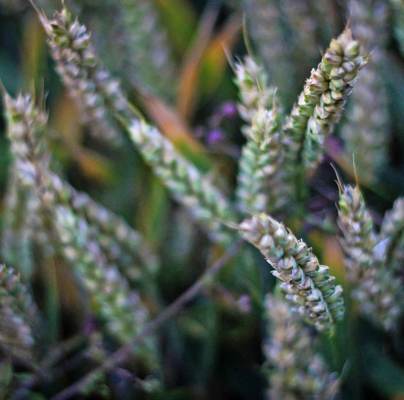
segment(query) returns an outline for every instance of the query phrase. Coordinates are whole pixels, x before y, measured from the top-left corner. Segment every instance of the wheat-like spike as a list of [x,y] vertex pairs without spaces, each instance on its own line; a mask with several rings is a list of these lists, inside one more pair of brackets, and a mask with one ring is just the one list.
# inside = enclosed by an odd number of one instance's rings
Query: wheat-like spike
[[[108,263],[97,241],[93,240],[90,232],[90,228],[83,219],[77,218],[71,209],[62,205],[56,205],[54,210],[55,220],[55,227],[64,257],[72,266],[77,273],[81,282],[90,295],[92,307],[96,313],[102,317],[110,334],[114,336],[121,342],[128,342],[141,331],[148,317],[148,311],[135,291],[131,292],[126,281],[115,266]],[[151,337],[135,350],[135,353],[143,358],[152,366],[156,366],[156,358],[154,341]]]
[[165,138],[156,128],[143,121],[133,120],[127,127],[131,138],[148,164],[152,167],[154,172],[171,192],[175,199],[186,207],[191,213],[195,220],[203,225],[212,239],[220,243],[228,244],[232,237],[228,230],[222,223],[232,224],[236,219],[230,205],[226,199],[197,168],[182,157],[176,150],[170,141]]
[[269,382],[268,399],[280,399],[295,400],[308,399],[328,400],[334,397],[338,388],[338,381],[335,373],[330,373],[321,355],[316,351],[317,339],[309,327],[305,325],[299,316],[291,310],[287,302],[268,293],[265,300],[265,315],[268,325],[268,335],[264,343],[263,349],[266,360],[266,375]]
[[34,102],[31,96],[20,94],[15,99],[6,94],[4,96],[5,112],[7,123],[7,133],[11,146],[11,152],[14,159],[13,163],[16,173],[16,182],[21,190],[30,192],[29,210],[25,210],[30,212],[25,221],[26,226],[25,228],[34,233],[31,237],[36,242],[40,243],[45,252],[49,254],[53,253],[53,249],[46,212],[42,204],[43,202],[48,203],[49,198],[44,179],[44,177],[49,168],[49,152],[47,146],[47,142],[44,137],[47,118],[46,114],[36,107]]
[[400,310],[399,296],[400,292],[400,284],[394,277],[391,269],[386,266],[382,260],[375,256],[375,250],[377,242],[377,237],[374,231],[372,219],[367,209],[362,195],[358,187],[344,186],[340,188],[338,223],[341,233],[341,243],[345,256],[345,263],[347,270],[347,276],[352,286],[352,295],[357,301],[361,311],[375,322],[387,329],[392,329],[397,321]]
[[[73,16],[67,8],[63,6],[63,9],[55,14],[53,20],[49,20],[42,13],[40,17],[52,49],[52,38],[58,38],[60,42],[60,46],[66,42],[70,43],[71,38],[75,38],[71,48],[68,46],[63,54],[72,55],[71,66],[74,73],[72,76],[74,80],[76,75],[92,78],[89,82],[89,88],[93,90],[94,94],[107,109],[114,113],[118,113],[123,117],[129,118],[133,114],[130,106],[118,80],[112,77],[109,71],[103,66],[96,53],[93,45],[91,41],[91,36],[86,27],[77,20]],[[81,52],[74,52],[77,47]],[[120,139],[115,140],[120,141]]]
[[282,180],[282,157],[283,153],[280,128],[280,117],[278,106],[274,103],[272,109],[258,109],[252,119],[251,126],[246,127],[247,137],[247,142],[243,148],[241,157],[239,163],[239,170],[236,195],[239,208],[244,213],[256,213],[268,211],[274,212],[280,208],[285,202],[288,196],[281,191],[285,184]]
[[385,261],[388,267],[392,269],[397,275],[403,275],[404,271],[404,198],[402,197],[395,201],[392,209],[385,214],[381,228],[379,237],[380,241],[387,241],[387,245],[385,253]]
[[345,264],[347,276],[349,281],[356,284],[360,282],[363,270],[371,268],[373,257],[373,250],[377,242],[376,235],[374,231],[373,221],[369,212],[367,209],[361,193],[358,187],[344,186],[340,193],[338,223],[343,235],[341,238],[341,244],[345,251]]
[[47,182],[55,197],[54,201],[58,204],[63,205],[69,208],[75,213],[76,217],[84,220],[88,226],[93,237],[98,239],[99,245],[108,261],[117,265],[123,275],[127,277],[131,282],[138,284],[152,277],[157,272],[158,264],[157,258],[144,239],[142,235],[129,226],[124,220],[92,199],[85,193],[77,191],[70,185],[55,174],[49,172]]
[[0,265],[0,345],[12,354],[27,359],[31,359],[35,357],[34,351],[35,339],[38,334],[37,330],[39,322],[39,314],[35,304],[28,290],[21,281],[19,276],[13,268]]
[[246,14],[248,25],[255,43],[257,44],[258,53],[263,61],[271,79],[271,82],[279,88],[280,96],[282,100],[288,97],[289,94],[293,93],[294,79],[294,71],[290,61],[291,55],[285,42],[286,38],[283,31],[280,11],[276,1],[272,0],[242,0],[244,10]]
[[275,87],[267,86],[267,76],[262,66],[255,61],[251,56],[246,56],[243,61],[236,64],[235,71],[236,76],[235,81],[239,91],[240,102],[238,106],[241,116],[247,123],[242,130],[247,139],[239,163],[239,172],[236,196],[240,210],[245,213],[274,212],[279,210],[287,201],[290,187],[285,177],[283,165],[284,148],[280,126],[282,113]]
[[237,62],[235,66],[235,78],[234,80],[239,92],[240,101],[238,105],[239,112],[244,121],[250,124],[257,110],[271,108],[273,103],[276,90],[275,88],[268,85],[268,78],[263,66],[256,62],[254,58],[250,56],[246,56],[242,62]]
[[71,96],[75,101],[84,121],[89,127],[91,132],[94,136],[114,146],[122,144],[122,136],[109,114],[110,102],[115,110],[126,108],[126,100],[122,96],[118,82],[110,77],[109,72],[100,66],[90,39],[90,35],[85,26],[79,23],[65,7],[60,12],[56,12],[50,21],[44,14],[40,14],[40,19],[47,35],[48,41],[52,56],[56,63],[56,68]]
[[[204,224],[215,239],[223,243],[228,243],[231,237],[223,227],[222,222],[232,223],[235,219],[227,201],[194,166],[186,161],[174,148],[170,141],[164,138],[158,130],[142,121],[134,113],[121,90],[118,82],[111,79],[110,74],[104,69],[100,69],[97,59],[89,43],[89,37],[86,33],[83,39],[86,43],[84,47],[91,50],[86,57],[90,58],[90,66],[95,72],[95,82],[109,107],[119,116],[121,121],[132,121],[126,125],[132,139],[148,163],[152,165],[155,172],[178,200],[191,210],[196,219]],[[71,29],[82,32],[87,32],[85,27],[76,21],[72,23],[72,19],[67,10],[63,9],[60,13],[56,14],[54,26],[58,25],[58,19],[71,21]],[[76,63],[76,68],[86,70],[88,63],[85,58],[82,63]],[[46,18],[42,17],[46,30],[52,33],[52,26]],[[77,46],[82,46],[80,42]]]
[[323,143],[326,136],[330,134],[334,126],[339,120],[346,100],[351,91],[355,79],[359,70],[365,64],[365,58],[361,55],[359,43],[353,39],[351,30],[347,27],[338,38],[332,40],[317,68],[312,70],[310,77],[306,82],[304,88],[285,123],[284,128],[285,140],[288,147],[287,158],[289,164],[294,171],[301,168],[300,161],[304,163],[304,168],[310,172],[319,162],[323,153]]
[[363,47],[364,51],[370,51],[371,55],[367,66],[359,76],[349,103],[350,107],[347,113],[347,119],[341,130],[341,135],[344,140],[349,160],[355,153],[355,163],[360,176],[368,181],[373,180],[380,169],[386,164],[389,127],[388,99],[385,85],[383,81],[381,71],[386,60],[385,52],[388,14],[385,2],[378,0],[350,0],[352,32]]
[[36,108],[31,96],[19,94],[14,100],[7,94],[4,95],[5,114],[7,121],[7,134],[11,144],[11,151],[15,160],[14,166],[18,172],[18,179],[28,186],[35,186],[38,181],[38,176],[32,166],[34,162],[41,168],[47,168],[48,161],[46,141],[42,140],[44,136],[47,119],[47,115]]
[[35,234],[31,237],[37,241],[41,241],[43,245],[47,247],[47,251],[52,252],[51,247],[48,242],[48,235],[47,230],[43,223],[43,216],[39,198],[46,193],[37,196],[38,191],[42,191],[44,187],[43,174],[49,167],[49,154],[46,141],[44,136],[47,119],[47,115],[35,106],[33,99],[30,95],[19,94],[15,99],[11,97],[6,93],[4,96],[5,114],[7,122],[7,135],[11,145],[11,152],[14,158],[13,165],[16,175],[16,183],[18,186],[18,190],[30,192],[29,207],[31,214],[26,219],[24,229],[35,230]]
[[310,249],[303,241],[298,239],[282,224],[265,214],[259,214],[242,222],[239,227],[240,232],[244,239],[251,243],[262,253],[266,260],[273,268],[272,274],[282,282],[280,286],[285,293],[287,299],[294,303],[296,310],[319,330],[332,330],[335,320],[341,319],[344,314],[344,305],[341,286],[335,284],[335,277],[329,274],[329,267],[320,264],[317,258]]
[[146,90],[169,99],[172,99],[175,87],[173,83],[175,80],[175,67],[170,50],[170,47],[166,33],[161,25],[157,11],[153,2],[146,0],[120,0],[120,9],[126,32],[126,46],[128,47],[129,69],[137,81],[137,85],[144,85]]
[[[130,293],[127,281],[123,278],[115,264],[110,263],[104,251],[108,244],[98,242],[97,232],[110,233],[106,227],[107,222],[115,224],[110,230],[125,228],[125,234],[132,234],[130,228],[98,205],[94,211],[88,209],[96,204],[88,199],[87,204],[77,204],[77,193],[50,171],[48,164],[43,161],[43,133],[45,116],[36,109],[30,96],[19,96],[15,101],[6,94],[6,105],[9,124],[9,133],[16,164],[24,165],[23,170],[17,170],[23,183],[34,190],[40,202],[42,217],[46,222],[50,232],[57,235],[52,238],[52,243],[78,271],[82,283],[90,293],[96,313],[100,315],[106,320],[109,331],[120,340],[127,342],[139,332],[148,313],[136,293]],[[76,209],[84,215],[75,215],[74,209],[71,205],[76,200]],[[147,350],[144,355],[155,363]],[[140,356],[143,352],[143,345],[139,350]],[[87,217],[93,225],[87,223]],[[112,235],[111,241],[116,240]],[[88,217],[85,212],[91,213]]]
[[[125,221],[97,203],[87,195],[76,190],[50,170],[49,166],[45,141],[43,140],[45,115],[37,110],[31,97],[20,95],[15,101],[7,95],[5,96],[6,112],[8,119],[8,135],[11,142],[18,178],[22,184],[22,190],[30,190],[34,204],[31,210],[35,215],[33,208],[37,210],[44,206],[47,207],[55,204],[64,205],[72,209],[78,217],[82,218],[89,226],[94,236],[98,239],[105,256],[112,262],[118,265],[123,273],[132,281],[136,283],[149,279],[156,272],[157,260],[155,256],[140,234],[131,228]],[[43,223],[40,216],[36,226],[40,227]],[[45,237],[42,244],[46,244],[46,234],[41,235]],[[35,240],[40,236],[36,231]]]
[[390,0],[391,6],[392,4],[394,23],[394,32],[400,48],[402,56],[404,53],[404,1],[402,0]]

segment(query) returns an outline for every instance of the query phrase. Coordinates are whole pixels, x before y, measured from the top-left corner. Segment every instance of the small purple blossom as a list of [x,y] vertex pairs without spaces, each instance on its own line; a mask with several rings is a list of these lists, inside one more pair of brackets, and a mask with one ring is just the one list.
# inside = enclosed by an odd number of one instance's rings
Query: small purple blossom
[[237,116],[238,113],[236,105],[234,102],[229,101],[224,103],[221,106],[221,112],[220,112],[223,118],[226,118],[231,119]]
[[222,130],[215,128],[217,129],[213,129],[207,133],[207,142],[209,145],[213,145],[218,143],[222,141],[224,138],[224,134]]

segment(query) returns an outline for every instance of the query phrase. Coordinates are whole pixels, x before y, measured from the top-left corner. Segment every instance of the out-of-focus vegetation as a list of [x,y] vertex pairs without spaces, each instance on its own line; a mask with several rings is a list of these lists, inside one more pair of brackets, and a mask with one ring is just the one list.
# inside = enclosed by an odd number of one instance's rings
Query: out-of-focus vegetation
[[0,129],[1,245],[0,270],[0,399],[135,398],[166,399],[404,399],[403,292],[404,262],[404,51],[404,3],[399,0],[250,0],[228,1],[176,0],[64,0],[0,0],[0,75],[2,95]]

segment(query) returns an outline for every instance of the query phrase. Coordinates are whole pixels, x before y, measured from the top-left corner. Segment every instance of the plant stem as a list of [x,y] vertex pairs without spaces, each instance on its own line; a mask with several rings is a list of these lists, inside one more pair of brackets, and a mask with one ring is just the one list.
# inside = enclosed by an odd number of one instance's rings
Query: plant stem
[[178,314],[186,304],[190,302],[211,280],[226,264],[230,260],[239,252],[242,240],[238,240],[232,244],[224,254],[206,270],[198,280],[167,307],[154,319],[145,325],[142,331],[131,341],[123,346],[111,355],[105,362],[65,389],[50,399],[53,400],[66,400],[71,398],[82,391],[86,386],[90,384],[96,376],[109,370],[124,362],[132,353],[135,346],[139,344],[160,327],[169,320]]

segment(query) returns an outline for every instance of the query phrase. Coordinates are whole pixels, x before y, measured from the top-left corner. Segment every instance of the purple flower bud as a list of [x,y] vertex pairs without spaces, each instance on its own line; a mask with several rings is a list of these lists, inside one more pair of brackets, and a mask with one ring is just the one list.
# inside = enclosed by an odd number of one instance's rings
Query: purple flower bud
[[228,118],[230,119],[236,117],[238,113],[235,103],[229,101],[224,103],[223,103],[221,107],[221,114],[223,118]]
[[210,131],[209,131],[207,135],[207,142],[209,145],[213,145],[218,143],[222,141],[224,139],[224,135],[222,130],[218,129],[214,129]]

